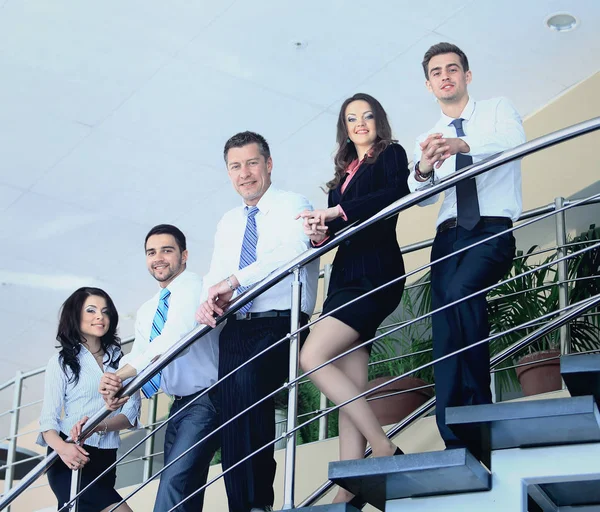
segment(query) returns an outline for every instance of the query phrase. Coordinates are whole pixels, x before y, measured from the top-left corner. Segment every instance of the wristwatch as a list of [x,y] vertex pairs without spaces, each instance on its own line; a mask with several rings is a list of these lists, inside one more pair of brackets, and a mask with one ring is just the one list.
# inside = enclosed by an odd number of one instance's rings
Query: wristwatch
[[432,176],[433,172],[433,168],[428,174],[423,174],[420,170],[420,161],[415,164],[415,172],[418,178],[420,178],[424,180],[429,180]]
[[233,285],[229,276],[225,280],[229,287],[231,291],[235,291],[236,288]]

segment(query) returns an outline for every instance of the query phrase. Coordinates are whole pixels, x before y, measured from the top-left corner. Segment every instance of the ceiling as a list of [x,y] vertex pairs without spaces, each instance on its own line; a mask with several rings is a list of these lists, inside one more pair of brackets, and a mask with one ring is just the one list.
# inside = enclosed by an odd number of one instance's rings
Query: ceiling
[[[155,223],[175,223],[189,236],[190,268],[202,275],[208,268],[215,225],[225,210],[240,203],[228,181],[222,158],[222,145],[233,133],[249,129],[262,133],[270,141],[274,162],[274,184],[305,194],[316,205],[324,205],[325,196],[318,187],[331,177],[337,111],[344,98],[358,91],[374,94],[387,110],[396,136],[411,154],[415,136],[436,122],[439,107],[425,89],[420,62],[427,47],[442,40],[456,43],[468,54],[473,72],[472,95],[481,99],[503,94],[511,99],[523,116],[529,114],[600,69],[600,3],[587,0],[505,0],[501,2],[453,0],[390,0],[378,2],[330,0],[308,0],[292,3],[275,0],[173,0],[166,2],[143,0],[84,2],[77,0],[0,0],[0,248],[0,321],[2,325],[0,383],[19,370],[43,366],[52,353],[59,305],[79,285],[97,285],[109,291],[121,313],[121,336],[132,335],[135,310],[156,288],[145,268],[142,239]],[[555,33],[543,25],[546,15],[565,9],[579,17],[581,25],[573,32]],[[39,395],[39,384],[27,391]],[[10,403],[2,396],[0,410]]]

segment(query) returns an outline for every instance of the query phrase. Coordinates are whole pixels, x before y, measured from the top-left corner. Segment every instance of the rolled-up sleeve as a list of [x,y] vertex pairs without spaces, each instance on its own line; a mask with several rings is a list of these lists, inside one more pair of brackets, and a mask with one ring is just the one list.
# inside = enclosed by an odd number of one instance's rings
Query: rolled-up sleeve
[[[132,425],[131,430],[134,430],[140,428],[140,417],[141,399],[140,392],[136,391],[135,393],[131,395],[129,400],[122,408],[120,412],[122,414],[126,417],[131,425]],[[126,381],[125,386],[128,382],[130,381]]]
[[40,418],[40,433],[36,442],[40,445],[45,447],[47,444],[43,438],[42,433],[52,430],[60,432],[60,420],[63,407],[67,384],[67,377],[60,366],[58,355],[56,355],[48,363],[45,374],[44,395],[42,410]]

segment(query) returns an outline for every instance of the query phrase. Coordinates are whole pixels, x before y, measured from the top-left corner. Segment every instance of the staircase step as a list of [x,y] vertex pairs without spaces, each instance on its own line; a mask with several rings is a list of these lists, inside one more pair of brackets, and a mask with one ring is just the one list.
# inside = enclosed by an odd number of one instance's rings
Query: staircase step
[[560,361],[562,377],[571,395],[572,396],[593,395],[600,404],[600,354],[579,354],[575,355],[562,356]]
[[590,396],[562,398],[446,408],[446,420],[448,425],[458,437],[468,443],[470,434],[474,427],[489,426],[491,450],[595,442],[600,441],[600,415],[594,397]]
[[297,508],[293,509],[299,512],[360,512],[358,509],[346,503],[338,503],[336,504],[316,505],[307,507]]
[[459,449],[356,460],[333,462],[329,464],[329,479],[356,495],[360,495],[366,501],[380,510],[384,510],[386,501],[405,498],[491,490],[491,474],[465,447]]
[[592,480],[569,481],[532,484],[528,485],[528,494],[541,506],[551,504],[544,509],[551,508],[553,510],[570,510],[572,506],[577,511],[583,512],[587,510],[600,510],[600,480],[594,479]]

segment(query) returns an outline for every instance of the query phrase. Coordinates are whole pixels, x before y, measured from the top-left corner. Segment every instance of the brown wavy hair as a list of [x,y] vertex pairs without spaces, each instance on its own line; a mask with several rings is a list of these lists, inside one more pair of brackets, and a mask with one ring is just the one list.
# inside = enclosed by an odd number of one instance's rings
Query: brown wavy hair
[[338,118],[336,140],[338,148],[334,158],[335,172],[334,178],[325,184],[327,188],[326,192],[336,188],[345,176],[348,165],[354,160],[358,158],[357,152],[354,143],[348,141],[348,133],[346,125],[345,114],[346,109],[349,104],[355,101],[362,100],[369,104],[374,115],[377,136],[369,154],[365,158],[365,162],[372,163],[376,161],[380,153],[391,143],[396,142],[392,137],[392,130],[388,120],[387,115],[380,102],[370,95],[363,93],[357,93],[344,101],[341,107]]

